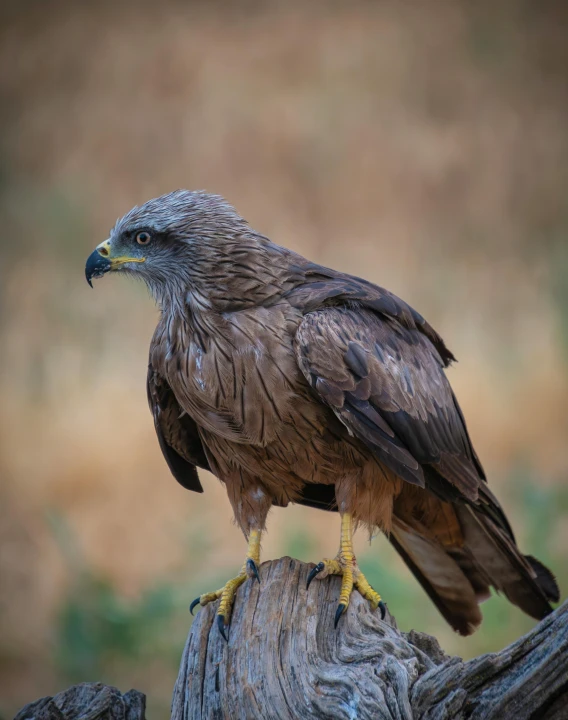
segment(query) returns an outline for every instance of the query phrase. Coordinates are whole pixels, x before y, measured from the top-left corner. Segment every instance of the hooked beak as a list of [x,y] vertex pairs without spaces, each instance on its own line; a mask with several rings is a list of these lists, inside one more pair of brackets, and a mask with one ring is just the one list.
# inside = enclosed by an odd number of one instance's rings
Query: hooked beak
[[122,265],[130,262],[141,263],[145,262],[145,258],[141,258],[122,256],[116,257],[112,256],[112,251],[110,241],[106,240],[98,246],[91,254],[87,260],[85,269],[85,273],[88,284],[93,288],[92,279],[101,277],[106,273],[117,268]]

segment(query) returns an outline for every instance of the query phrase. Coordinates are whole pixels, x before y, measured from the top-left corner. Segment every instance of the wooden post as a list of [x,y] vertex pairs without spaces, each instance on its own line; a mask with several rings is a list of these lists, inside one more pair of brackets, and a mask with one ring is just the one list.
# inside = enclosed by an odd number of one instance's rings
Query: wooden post
[[418,632],[401,633],[390,615],[382,622],[377,612],[371,612],[367,602],[354,592],[347,612],[335,632],[333,622],[341,582],[337,576],[314,582],[306,592],[306,578],[311,566],[286,557],[260,566],[261,585],[247,581],[238,592],[227,644],[214,625],[216,604],[202,609],[190,630],[173,696],[171,720],[203,720],[211,718],[233,720],[355,720],[444,720],[467,718],[482,720],[559,720],[568,718],[568,602],[526,635],[503,651],[466,662],[445,655],[434,638]]
[[[467,662],[445,655],[434,638],[418,632],[401,633],[390,615],[383,621],[355,591],[337,630],[332,628],[340,582],[337,576],[314,582],[306,593],[306,579],[311,566],[289,558],[264,563],[260,569],[261,584],[247,581],[238,591],[227,644],[214,624],[216,604],[202,609],[190,629],[172,701],[172,720],[444,720],[568,720],[568,601],[517,642],[498,653],[488,654]],[[144,720],[144,695],[133,690],[123,696],[117,689],[94,683],[76,686],[58,695],[31,703],[18,713],[16,720]]]

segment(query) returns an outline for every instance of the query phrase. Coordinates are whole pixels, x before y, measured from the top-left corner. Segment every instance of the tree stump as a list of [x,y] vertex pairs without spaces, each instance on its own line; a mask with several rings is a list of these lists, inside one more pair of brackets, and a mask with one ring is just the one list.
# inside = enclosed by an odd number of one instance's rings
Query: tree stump
[[261,584],[247,581],[238,591],[227,644],[214,624],[217,602],[202,609],[192,626],[186,644],[172,702],[172,720],[203,720],[211,718],[233,720],[299,720],[314,719],[447,720],[470,719],[559,720],[568,718],[568,602],[519,640],[499,653],[488,654],[467,662],[445,655],[435,639],[419,632],[401,633],[388,612],[385,621],[354,591],[348,610],[335,631],[333,624],[340,584],[338,576],[314,582],[306,592],[306,579],[311,566],[289,558],[264,563],[260,569]]
[[[306,577],[312,566],[287,558],[263,564],[260,569],[261,585],[247,581],[238,591],[227,644],[214,624],[217,602],[201,610],[192,626],[185,647],[172,702],[172,720],[325,720],[568,720],[568,602],[507,649],[466,662],[445,655],[434,638],[418,632],[401,633],[388,612],[384,622],[355,591],[337,630],[332,626],[341,582],[337,576],[314,582],[306,592]],[[145,720],[145,696],[134,690],[123,695],[115,688],[96,683],[82,683],[52,698],[43,698],[24,707],[15,720]]]

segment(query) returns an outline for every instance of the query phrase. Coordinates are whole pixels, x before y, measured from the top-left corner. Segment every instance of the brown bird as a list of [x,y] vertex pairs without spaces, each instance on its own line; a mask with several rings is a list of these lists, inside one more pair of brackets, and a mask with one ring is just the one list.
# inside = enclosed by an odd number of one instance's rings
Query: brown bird
[[340,547],[335,559],[320,561],[308,577],[343,576],[335,625],[346,608],[354,587],[384,615],[384,603],[359,569],[352,547],[352,534],[359,524],[385,533],[450,625],[461,634],[471,634],[482,620],[478,604],[489,596],[491,586],[535,619],[546,617],[560,596],[553,574],[537,560],[520,552],[504,512],[488,486],[483,469],[474,451],[461,410],[443,370],[455,359],[435,330],[412,308],[393,294],[364,280],[316,264],[258,234],[221,196],[179,190],[134,208],[117,222],[108,239],[98,246],[86,262],[87,281],[113,270],[143,278],[162,312],[150,346],[147,391],[160,447],[174,477],[187,489],[203,492],[196,468],[208,469],[225,484],[235,517],[249,543],[242,571],[221,589],[201,596],[192,605],[220,600],[217,623],[224,637],[236,590],[249,577],[259,579],[260,541],[270,507],[298,503],[340,513],[341,521]]

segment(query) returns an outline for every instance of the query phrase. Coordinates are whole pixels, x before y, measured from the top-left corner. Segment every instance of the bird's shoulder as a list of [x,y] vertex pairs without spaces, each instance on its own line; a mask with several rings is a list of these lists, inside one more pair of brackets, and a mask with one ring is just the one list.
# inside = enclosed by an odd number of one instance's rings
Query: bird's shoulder
[[356,311],[360,309],[370,311],[371,315],[363,313],[358,320],[375,316],[390,324],[392,328],[417,332],[428,339],[439,355],[444,366],[449,365],[455,358],[453,354],[446,346],[442,338],[426,320],[423,316],[402,299],[384,288],[358,277],[330,269],[314,263],[305,263],[303,281],[286,294],[286,300],[294,307],[299,309],[303,315],[319,310],[336,307],[347,308]]

